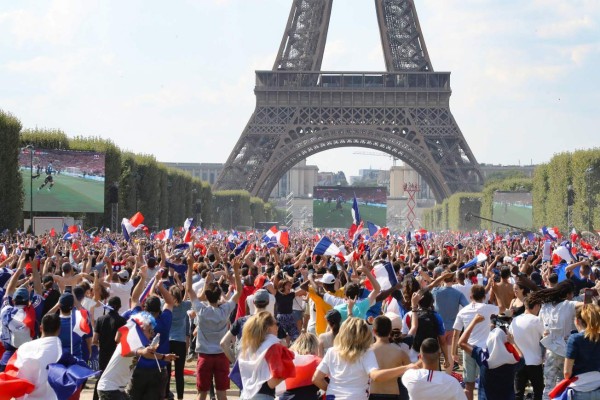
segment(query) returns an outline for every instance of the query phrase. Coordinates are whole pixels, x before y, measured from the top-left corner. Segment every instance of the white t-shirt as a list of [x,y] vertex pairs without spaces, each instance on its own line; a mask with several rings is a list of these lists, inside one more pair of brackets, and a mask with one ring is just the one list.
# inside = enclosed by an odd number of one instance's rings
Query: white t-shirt
[[202,277],[199,281],[192,284],[192,288],[193,292],[197,295],[202,291],[205,285],[205,279],[203,278]]
[[[248,315],[254,315],[256,311],[256,308],[253,301],[254,297],[254,294],[247,296],[246,300],[246,304],[248,308]],[[270,293],[269,294],[269,302],[266,308],[266,311],[270,312],[273,316],[275,315],[274,310],[275,312],[275,304],[276,300],[274,296]]]
[[573,330],[577,330],[574,323],[577,302],[566,300],[555,305],[548,303],[543,304],[539,313],[539,318],[543,321],[544,329],[551,336],[559,338],[568,338]]
[[484,321],[477,324],[474,328],[467,343],[472,346],[477,346],[481,348],[486,348],[486,342],[490,332],[490,316],[493,314],[499,315],[499,307],[495,305],[473,302],[470,303],[470,304],[461,309],[457,315],[453,328],[454,329],[460,331],[466,328],[478,313],[479,314],[486,318]]
[[542,358],[542,352],[540,344],[540,340],[543,336],[544,328],[542,321],[537,316],[530,314],[523,314],[514,318],[509,327],[509,331],[513,336],[516,344],[523,354],[526,365],[541,365],[543,361]]
[[317,368],[317,370],[329,376],[330,380],[326,394],[329,395],[334,395],[336,400],[368,400],[369,378],[370,372],[379,368],[374,352],[370,349],[365,352],[355,363],[349,363],[341,359],[338,354],[336,348],[331,348],[327,352]]
[[457,290],[461,292],[466,298],[467,300],[470,299],[471,292],[471,288],[472,284],[466,280],[465,281],[465,285],[458,284],[453,284],[452,287]]
[[102,391],[116,391],[116,390],[124,392],[131,379],[133,372],[133,368],[131,368],[136,358],[137,357],[123,357],[121,354],[121,344],[119,343],[116,348],[98,383],[97,388]]
[[457,379],[449,375],[442,371],[432,371],[424,369],[407,370],[402,377],[402,382],[407,389],[409,396],[411,400],[429,400],[433,399],[440,400],[466,400],[466,396],[462,388]]
[[16,360],[14,365],[19,369],[17,373],[18,378],[27,380],[34,384],[35,388],[33,392],[24,397],[29,400],[50,400],[57,399],[55,392],[48,383],[48,373],[47,366],[52,363],[56,363],[60,358],[62,354],[62,347],[60,339],[54,336],[42,338],[25,343],[19,347]]
[[133,280],[129,280],[126,284],[110,282],[110,295],[119,297],[121,301],[121,310],[123,310],[122,314],[130,309],[130,303],[131,293],[133,286]]

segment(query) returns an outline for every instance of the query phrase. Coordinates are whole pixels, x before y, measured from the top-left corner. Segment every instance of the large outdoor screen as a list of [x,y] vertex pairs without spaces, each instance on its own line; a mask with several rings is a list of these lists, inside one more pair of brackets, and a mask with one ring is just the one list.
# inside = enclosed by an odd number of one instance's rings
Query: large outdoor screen
[[19,158],[19,166],[23,179],[23,185],[25,194],[24,211],[30,211],[31,187],[33,192],[33,212],[104,212],[105,159],[105,155],[101,153],[59,150],[36,149],[32,151],[26,148],[21,151]]
[[351,211],[354,196],[356,196],[358,204],[360,216],[363,221],[368,221],[381,226],[386,226],[387,189],[384,187],[352,187],[330,186],[315,186],[313,189],[313,226],[325,228],[349,228],[353,222]]
[[[533,224],[532,205],[532,194],[529,192],[495,191],[493,199],[493,219],[497,221],[517,227],[527,229],[531,229]],[[504,230],[508,228],[506,226],[494,223],[492,228],[495,230],[499,229]]]

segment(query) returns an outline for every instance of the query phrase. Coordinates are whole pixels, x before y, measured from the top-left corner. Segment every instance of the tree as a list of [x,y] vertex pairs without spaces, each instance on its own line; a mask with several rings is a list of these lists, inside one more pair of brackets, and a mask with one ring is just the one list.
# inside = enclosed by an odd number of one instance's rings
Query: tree
[[0,188],[0,204],[2,208],[0,214],[0,229],[14,229],[22,225],[23,198],[24,200],[22,176],[19,170],[18,162],[20,147],[20,134],[22,126],[20,121],[12,115],[0,110],[0,136],[2,139],[2,144],[0,147]]

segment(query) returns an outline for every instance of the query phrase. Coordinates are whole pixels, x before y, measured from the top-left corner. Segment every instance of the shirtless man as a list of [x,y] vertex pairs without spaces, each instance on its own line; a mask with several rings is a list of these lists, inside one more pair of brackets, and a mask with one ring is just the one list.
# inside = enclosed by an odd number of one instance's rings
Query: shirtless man
[[[408,354],[398,346],[390,342],[389,338],[392,331],[392,322],[387,316],[379,316],[374,320],[373,327],[373,332],[376,338],[376,342],[371,347],[375,354],[380,369],[385,369],[410,365],[410,360]],[[371,381],[369,400],[393,400],[404,399],[400,394],[398,381],[395,379],[391,380],[379,382]]]
[[501,269],[500,273],[501,281],[497,283],[493,282],[492,284],[490,301],[493,302],[495,299],[495,302],[499,307],[502,314],[508,309],[513,298],[515,297],[513,285],[509,281],[511,274],[510,268],[505,266]]
[[64,262],[61,267],[62,275],[53,275],[53,279],[58,285],[61,293],[64,293],[66,286],[76,287],[82,280],[85,276],[82,274],[77,274],[70,263]]

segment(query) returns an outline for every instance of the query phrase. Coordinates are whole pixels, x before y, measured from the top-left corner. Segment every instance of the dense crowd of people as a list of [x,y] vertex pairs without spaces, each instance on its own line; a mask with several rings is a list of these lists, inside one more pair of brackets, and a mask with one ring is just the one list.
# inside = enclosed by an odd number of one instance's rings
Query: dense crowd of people
[[[184,363],[195,358],[197,398],[225,400],[232,381],[240,390],[240,399],[316,400],[459,399],[547,399],[551,398],[600,399],[600,309],[598,302],[600,268],[597,238],[571,238],[567,260],[548,259],[548,249],[558,248],[560,240],[526,236],[443,233],[362,237],[354,243],[341,232],[327,232],[339,251],[335,256],[316,251],[323,232],[291,231],[286,247],[262,240],[262,232],[231,233],[197,229],[186,243],[182,235],[162,241],[140,232],[126,241],[122,235],[106,231],[91,238],[82,232],[67,240],[51,235],[4,234],[0,246],[0,295],[2,299],[0,339],[3,348],[0,369],[32,383],[35,388],[22,399],[54,399],[46,367],[68,353],[101,373],[93,391],[95,400],[184,399]],[[78,399],[81,388],[71,398]]]

